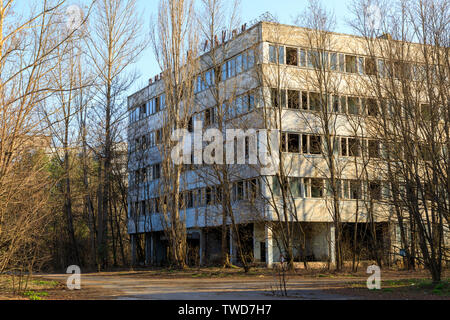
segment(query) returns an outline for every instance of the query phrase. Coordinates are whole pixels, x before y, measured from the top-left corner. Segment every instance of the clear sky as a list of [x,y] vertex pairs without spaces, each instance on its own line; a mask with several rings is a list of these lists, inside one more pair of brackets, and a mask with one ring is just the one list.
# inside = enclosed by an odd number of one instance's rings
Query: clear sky
[[[241,19],[243,23],[251,21],[258,18],[262,13],[269,12],[274,16],[282,23],[291,24],[296,16],[304,11],[308,2],[307,0],[241,0]],[[149,79],[160,72],[157,62],[155,60],[151,49],[147,49],[143,54],[137,63],[136,68],[141,75],[141,79],[131,91],[135,91],[145,86]],[[336,17],[337,25],[336,32],[347,33],[351,33],[346,21],[349,17],[348,6],[352,0],[322,0],[323,5],[329,10],[333,11]],[[150,21],[150,16],[156,14],[159,0],[138,0],[138,5],[146,20]],[[149,26],[149,22],[145,24]]]

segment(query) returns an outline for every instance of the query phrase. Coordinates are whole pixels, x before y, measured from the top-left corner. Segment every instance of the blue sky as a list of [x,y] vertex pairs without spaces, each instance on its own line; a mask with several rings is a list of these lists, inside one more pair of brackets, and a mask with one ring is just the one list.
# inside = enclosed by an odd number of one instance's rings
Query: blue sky
[[[292,24],[293,20],[298,14],[303,12],[308,2],[307,0],[241,0],[241,18],[242,22],[247,22],[255,19],[265,12],[269,12],[277,18],[281,23]],[[140,81],[136,85],[131,91],[136,91],[143,87],[147,83],[148,79],[160,72],[158,65],[152,53],[152,49],[148,48],[141,56],[135,67],[141,75]],[[337,24],[337,32],[348,33],[352,33],[345,21],[349,18],[348,6],[352,0],[322,0],[324,6],[335,13]],[[138,5],[146,20],[150,21],[150,16],[156,14],[159,0],[138,0]],[[149,26],[149,22],[145,22],[146,26]]]
[[[277,18],[282,23],[291,24],[296,16],[304,11],[308,2],[307,0],[241,0],[241,19],[243,23],[251,21],[258,18],[262,13],[269,12]],[[148,79],[152,77],[160,72],[158,65],[154,58],[151,48],[148,48],[141,56],[134,66],[141,76],[140,80],[130,89],[130,94],[142,88],[148,83]],[[321,0],[324,6],[335,13],[337,24],[336,32],[351,33],[351,29],[347,26],[346,22],[350,15],[348,11],[348,7],[352,0]],[[142,31],[149,33],[150,21],[150,17],[156,14],[159,0],[137,0],[138,7],[143,16],[145,30]],[[19,0],[17,3],[19,11],[27,8],[29,4],[28,0]],[[66,0],[66,5],[69,6],[73,4],[88,3],[90,0]]]

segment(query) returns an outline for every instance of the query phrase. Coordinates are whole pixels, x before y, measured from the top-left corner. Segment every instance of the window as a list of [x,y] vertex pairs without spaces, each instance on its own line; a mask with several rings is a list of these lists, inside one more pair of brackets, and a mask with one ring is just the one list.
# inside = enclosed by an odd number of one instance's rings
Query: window
[[161,175],[161,168],[160,164],[156,164],[152,166],[152,180],[156,180],[160,179]]
[[160,107],[161,106],[160,101],[160,97],[156,97],[158,98],[155,98],[155,105],[156,113],[160,111],[161,110]]
[[286,104],[286,90],[280,89],[282,90],[280,90],[273,88],[271,89],[271,93],[272,107],[277,108],[284,108]]
[[371,200],[381,200],[382,196],[382,192],[381,183],[378,181],[371,181],[373,182],[369,182],[368,189],[369,187],[369,195]]
[[298,134],[289,134],[287,135],[288,141],[288,152],[291,153],[299,153],[300,151],[300,135]]
[[314,111],[319,111],[321,110],[320,105],[321,107],[320,98],[320,94],[318,93],[310,93],[309,96],[309,104],[310,102],[309,110]]
[[269,48],[269,61],[276,64],[279,63],[279,64],[283,64],[285,63],[284,54],[284,48],[283,46],[277,47],[279,46],[270,45]]
[[345,70],[345,56],[346,55],[342,54],[337,55],[339,56],[339,70],[340,72],[344,72]]
[[283,64],[285,63],[284,52],[284,47],[282,46],[280,46],[278,51],[279,53],[279,64]]
[[300,91],[288,90],[288,108],[291,109],[300,109]]
[[376,59],[372,58],[366,58],[365,61],[365,74],[369,75],[373,75],[374,77],[377,73],[377,70]]
[[351,199],[356,200],[362,199],[361,198],[361,183],[358,181],[350,181],[350,195]]
[[244,69],[243,66],[243,62],[242,55],[238,55],[236,58],[236,73],[238,74],[242,73]]
[[310,140],[310,154],[318,155],[322,153],[321,141],[321,137],[319,136],[309,136]]
[[340,111],[340,100],[339,96],[333,96],[332,105],[332,112],[339,113]]
[[301,187],[301,183],[302,179],[300,178],[289,178],[289,181],[291,192],[292,197],[297,198],[303,197],[302,196]]
[[302,108],[303,110],[307,110],[309,109],[308,106],[308,93],[306,92],[302,92],[301,94]]
[[375,140],[369,140],[368,143],[368,154],[369,158],[380,158],[380,145],[379,141]]
[[345,55],[345,71],[349,73],[357,73],[357,57],[355,56],[349,55]]
[[146,110],[146,104],[144,104],[140,106],[139,111],[139,118],[142,119],[146,116],[147,110],[146,112],[147,108]]
[[241,181],[234,184],[235,190],[235,201],[239,201],[244,200],[244,183],[245,182]]
[[356,115],[360,114],[360,103],[359,98],[355,97],[349,97],[347,98],[347,102],[348,114],[351,114]]
[[318,52],[316,51],[311,50],[309,51],[308,52],[308,67],[312,68],[316,68],[316,69],[320,68],[320,56]]
[[363,75],[365,70],[364,71],[365,67],[364,59],[363,57],[359,57],[358,60],[358,73],[362,75]]
[[277,63],[277,50],[276,46],[270,45],[269,48],[269,61],[272,63]]
[[322,198],[324,194],[324,180],[320,179],[307,179],[307,181],[309,181],[310,188],[311,190],[310,197],[313,198]]
[[302,153],[304,154],[317,155],[322,153],[321,138],[320,136],[310,135],[303,135],[302,138]]
[[205,190],[205,197],[206,205],[209,206],[214,205],[214,188],[210,187],[207,187]]
[[341,156],[352,156],[359,157],[361,154],[361,146],[360,141],[359,139],[349,138],[341,138]]
[[205,110],[205,126],[208,126],[206,127],[213,125],[215,122],[215,110],[214,108],[210,108]]
[[331,53],[330,56],[330,69],[333,71],[337,71],[338,69],[338,57],[337,53]]
[[272,185],[272,191],[275,196],[280,196],[281,194],[281,187],[277,176],[273,176]]
[[255,51],[252,49],[251,49],[247,51],[247,68],[246,70],[252,69],[255,63]]
[[375,117],[379,115],[379,111],[377,101],[374,99],[370,98],[365,100],[366,102],[366,107],[367,113],[369,116],[373,116]]
[[361,184],[359,181],[353,180],[346,180],[342,181],[342,189],[341,198],[343,199],[356,200],[361,199]]
[[300,66],[302,67],[306,67],[306,51],[302,49],[300,51]]
[[294,66],[298,66],[298,49],[295,48],[291,48],[287,47],[286,50],[286,64],[289,65]]
[[348,144],[349,156],[358,157],[361,155],[361,147],[360,140],[358,139],[349,138],[348,140]]

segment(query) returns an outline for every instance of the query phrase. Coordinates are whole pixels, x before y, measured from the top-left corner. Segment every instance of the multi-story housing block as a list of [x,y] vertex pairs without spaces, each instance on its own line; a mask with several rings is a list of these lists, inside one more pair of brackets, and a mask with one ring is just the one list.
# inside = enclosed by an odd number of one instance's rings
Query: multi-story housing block
[[[230,39],[216,44],[220,53],[212,66],[207,52],[200,58],[198,78],[194,80],[197,105],[191,122],[202,121],[205,127],[216,127],[219,112],[217,104],[210,91],[211,86],[218,86],[228,107],[223,118],[228,128],[257,129],[269,129],[278,131],[283,170],[288,177],[290,193],[295,210],[291,210],[290,223],[300,227],[293,229],[292,239],[303,241],[303,245],[295,246],[294,254],[298,260],[334,262],[335,219],[330,203],[330,166],[326,155],[330,149],[336,160],[335,173],[339,195],[340,223],[345,224],[341,231],[343,240],[350,239],[356,234],[359,246],[368,241],[368,223],[381,247],[392,253],[399,236],[392,210],[385,199],[390,197],[389,181],[382,181],[377,170],[382,170],[383,146],[370,129],[370,119],[378,115],[380,103],[364,86],[364,78],[384,70],[383,59],[374,59],[366,50],[365,39],[350,35],[331,33],[314,34],[312,30],[267,22],[260,22],[253,26],[234,33]],[[156,186],[161,175],[161,160],[157,145],[164,144],[160,130],[161,116],[165,109],[164,81],[159,75],[145,88],[129,97],[129,205],[130,217],[129,232],[133,237],[133,252],[149,263],[162,263],[167,255],[164,231],[161,223],[160,196]],[[282,205],[279,182],[274,174],[263,174],[258,166],[236,165],[229,168],[233,179],[232,204],[237,223],[243,226],[245,248],[254,261],[270,265],[282,260],[283,248],[273,229],[273,221],[285,219],[277,212]],[[195,172],[201,167],[188,166],[183,177],[183,215],[187,230],[190,249],[189,257],[198,262],[205,263],[220,258],[220,229],[222,222],[220,204],[220,185]],[[228,234],[230,255],[234,261],[238,260],[234,235],[231,230]],[[328,107],[325,114],[320,111],[325,103]],[[255,193],[265,200],[255,201]],[[249,143],[245,140],[247,157]],[[332,146],[328,149],[327,141],[332,141]]]

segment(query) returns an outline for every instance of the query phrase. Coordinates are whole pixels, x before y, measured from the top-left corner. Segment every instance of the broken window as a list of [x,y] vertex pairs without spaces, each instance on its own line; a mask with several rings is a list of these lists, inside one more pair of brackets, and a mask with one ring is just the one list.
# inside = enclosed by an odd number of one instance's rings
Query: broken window
[[308,67],[312,68],[316,68],[316,69],[320,68],[320,56],[318,51],[313,50],[309,50],[308,53]]
[[286,90],[279,90],[275,88],[272,88],[271,91],[272,107],[277,108],[284,108],[286,104]]
[[311,197],[314,198],[322,198],[324,194],[324,180],[322,179],[310,179],[311,193]]
[[319,111],[321,110],[320,105],[320,94],[318,93],[311,93],[309,94],[310,98],[310,105],[309,110],[314,111]]
[[358,69],[357,68],[357,57],[355,56],[349,55],[345,55],[345,68],[346,72],[351,73],[357,73]]
[[379,112],[377,101],[375,99],[369,98],[370,99],[366,99],[366,104],[367,114],[370,116],[378,116]]
[[333,96],[332,105],[332,112],[339,113],[340,111],[340,100],[339,96]]
[[362,199],[361,198],[361,183],[358,181],[353,180],[351,181],[350,182],[350,195],[351,199],[356,200]]
[[379,141],[375,140],[369,140],[368,143],[368,154],[369,158],[380,158],[380,145]]
[[347,102],[348,114],[351,114],[356,115],[360,114],[359,98],[355,97],[348,97]]
[[317,155],[322,153],[321,140],[321,136],[310,136],[310,154]]
[[291,153],[299,153],[300,151],[300,135],[298,134],[288,134],[288,152]]
[[382,190],[381,183],[378,181],[372,181],[370,182],[369,183],[369,193],[371,200],[381,200],[382,196]]
[[292,197],[296,198],[300,198],[302,196],[301,187],[301,178],[289,178],[289,181],[291,193]]
[[358,157],[361,155],[361,144],[359,139],[349,138],[348,141],[348,146],[349,156]]
[[294,66],[298,66],[298,50],[297,48],[293,48],[287,47],[286,50],[286,64],[289,65]]
[[365,61],[365,74],[370,75],[375,75],[377,74],[377,70],[376,59],[374,58],[366,58]]
[[308,110],[308,94],[307,92],[303,92],[301,93],[302,109],[304,110]]
[[288,90],[288,108],[291,109],[300,109],[300,92],[298,91],[292,90]]

